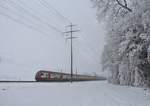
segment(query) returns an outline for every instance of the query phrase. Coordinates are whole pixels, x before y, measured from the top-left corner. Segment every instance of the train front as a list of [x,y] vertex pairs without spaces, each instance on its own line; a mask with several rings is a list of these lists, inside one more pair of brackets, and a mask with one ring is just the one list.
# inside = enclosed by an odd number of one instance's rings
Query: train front
[[49,81],[50,79],[50,72],[43,71],[39,71],[36,73],[35,80],[38,81]]

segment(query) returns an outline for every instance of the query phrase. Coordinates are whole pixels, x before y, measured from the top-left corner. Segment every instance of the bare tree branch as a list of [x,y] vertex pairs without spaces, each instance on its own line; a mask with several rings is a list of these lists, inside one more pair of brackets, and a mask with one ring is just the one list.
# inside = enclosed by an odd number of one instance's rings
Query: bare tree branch
[[127,8],[127,2],[128,1],[124,0],[125,5]]
[[118,15],[121,9],[121,6],[116,13],[116,17]]
[[131,10],[127,5],[127,1],[125,0],[124,0],[125,4],[124,6],[123,4],[118,1],[120,0],[116,0],[116,1],[118,4],[119,5],[125,9],[131,12],[132,12],[132,8]]

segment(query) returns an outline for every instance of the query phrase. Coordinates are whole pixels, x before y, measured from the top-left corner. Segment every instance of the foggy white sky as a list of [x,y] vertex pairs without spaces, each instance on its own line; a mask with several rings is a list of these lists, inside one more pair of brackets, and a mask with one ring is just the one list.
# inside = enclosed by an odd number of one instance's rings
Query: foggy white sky
[[[45,69],[55,71],[55,70],[60,71],[61,68],[65,72],[70,72],[70,42],[65,40],[65,36],[49,28],[43,27],[45,26],[40,25],[38,21],[34,20],[30,22],[26,21],[29,24],[36,23],[34,24],[39,25],[38,28],[40,28],[47,34],[43,34],[24,25],[19,24],[8,18],[0,14],[0,54],[1,59],[0,70],[0,79],[9,78],[17,78],[25,79],[34,78],[34,74],[41,69]],[[78,69],[78,73],[94,73],[92,72],[100,73],[101,68],[100,65],[100,56],[104,43],[104,31],[103,26],[98,23],[96,19],[96,10],[93,9],[90,0],[47,0],[50,4],[66,17],[74,24],[79,25],[74,29],[80,29],[80,32],[74,34],[74,36],[78,36],[78,39],[74,40],[74,70]],[[68,22],[62,19],[52,10],[51,12],[37,3],[34,3],[39,0],[34,0],[30,2],[26,0],[22,0],[27,4],[23,6],[30,6],[26,8],[35,14],[39,16],[44,20],[46,20],[49,24],[54,26],[61,30],[61,31],[65,31],[65,26],[69,24]],[[16,17],[16,15],[0,7],[0,13],[5,13]],[[18,0],[13,0],[17,3],[19,3]],[[28,14],[22,13],[26,16]],[[20,18],[20,20],[24,20]],[[12,5],[7,5],[10,6]]]

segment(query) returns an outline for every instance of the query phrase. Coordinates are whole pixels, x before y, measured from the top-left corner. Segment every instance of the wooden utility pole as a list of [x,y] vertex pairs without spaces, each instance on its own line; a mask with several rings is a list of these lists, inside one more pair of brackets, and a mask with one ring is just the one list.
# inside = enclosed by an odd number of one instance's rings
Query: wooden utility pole
[[73,30],[73,26],[75,26],[77,25],[73,25],[72,23],[66,27],[70,27],[70,31],[64,32],[66,33],[70,33],[70,36],[66,39],[70,39],[71,41],[71,52],[70,50],[71,54],[71,61],[70,59],[71,67],[71,80],[70,80],[72,83],[73,79],[72,81],[73,77],[72,79],[73,75],[73,39],[77,38],[79,37],[74,37],[73,34],[74,32],[78,32],[80,30]]

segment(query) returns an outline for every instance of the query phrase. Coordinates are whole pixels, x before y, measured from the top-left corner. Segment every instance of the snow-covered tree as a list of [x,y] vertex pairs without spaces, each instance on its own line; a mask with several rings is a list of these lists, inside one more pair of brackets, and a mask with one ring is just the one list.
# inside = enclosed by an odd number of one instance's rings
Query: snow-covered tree
[[107,43],[105,46],[102,57],[102,61],[103,69],[109,71],[110,75],[109,76],[109,82],[111,82],[117,84],[125,85],[140,86],[150,86],[150,20],[150,0],[92,0],[92,1],[94,5],[97,9],[97,18],[100,22],[101,21],[103,20],[106,24],[107,32],[108,32],[106,36]]

